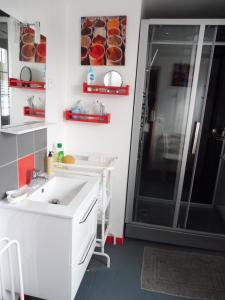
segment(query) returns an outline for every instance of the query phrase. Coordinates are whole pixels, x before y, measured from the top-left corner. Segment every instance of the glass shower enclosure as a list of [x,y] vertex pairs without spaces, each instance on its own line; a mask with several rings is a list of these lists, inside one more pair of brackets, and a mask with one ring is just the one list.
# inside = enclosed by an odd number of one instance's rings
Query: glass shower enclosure
[[225,247],[225,193],[223,201],[222,191],[225,147],[225,80],[225,20],[153,20],[143,20],[141,26],[135,99],[129,173],[126,214],[126,235],[132,237],[140,237],[145,239],[169,242],[200,247],[220,249]]

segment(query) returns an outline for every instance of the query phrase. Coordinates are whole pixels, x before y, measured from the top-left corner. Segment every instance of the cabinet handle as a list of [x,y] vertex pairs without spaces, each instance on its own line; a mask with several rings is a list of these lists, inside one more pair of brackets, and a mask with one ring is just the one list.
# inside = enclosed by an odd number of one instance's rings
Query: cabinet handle
[[93,245],[94,240],[95,242],[96,234],[94,234],[93,237],[92,236],[83,255],[81,258],[81,259],[78,264],[78,265],[82,265],[85,261],[92,245]]
[[87,211],[84,215],[83,217],[79,222],[79,224],[81,224],[85,222],[86,222],[86,221],[88,217],[92,211],[98,200],[98,199],[97,197],[89,207]]

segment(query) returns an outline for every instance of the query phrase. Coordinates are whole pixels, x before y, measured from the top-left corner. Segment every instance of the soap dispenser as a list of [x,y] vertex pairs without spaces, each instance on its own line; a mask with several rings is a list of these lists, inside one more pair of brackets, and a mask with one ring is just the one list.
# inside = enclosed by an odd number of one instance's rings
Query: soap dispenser
[[52,151],[49,151],[49,153],[47,157],[47,166],[46,171],[47,175],[51,175],[53,172],[53,158]]

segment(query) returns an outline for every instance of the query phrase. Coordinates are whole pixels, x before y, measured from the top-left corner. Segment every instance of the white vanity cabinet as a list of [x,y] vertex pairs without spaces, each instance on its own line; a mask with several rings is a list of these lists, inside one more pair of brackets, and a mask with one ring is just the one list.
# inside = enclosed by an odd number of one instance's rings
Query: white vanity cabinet
[[73,235],[72,242],[72,263],[71,272],[72,284],[71,289],[72,299],[74,299],[76,293],[79,287],[81,281],[88,265],[91,257],[94,251],[96,242],[97,224],[97,217],[98,199],[95,193],[95,196],[90,197],[90,201],[86,202],[84,207],[81,207],[78,213],[74,219],[73,217],[72,233],[73,231],[72,237]]
[[[47,209],[46,214],[36,213],[26,210],[29,206],[26,202],[19,205],[6,205],[0,204],[0,237],[7,236],[11,239],[16,239],[20,242],[21,249],[24,284],[25,294],[44,299],[51,300],[74,300],[75,296],[90,260],[94,250],[96,242],[97,218],[99,183],[96,181],[84,199],[79,204],[74,212],[73,216],[57,216],[57,210],[63,209],[59,205],[54,207],[54,216]],[[40,211],[40,203],[32,203],[32,207],[33,211],[36,205]]]

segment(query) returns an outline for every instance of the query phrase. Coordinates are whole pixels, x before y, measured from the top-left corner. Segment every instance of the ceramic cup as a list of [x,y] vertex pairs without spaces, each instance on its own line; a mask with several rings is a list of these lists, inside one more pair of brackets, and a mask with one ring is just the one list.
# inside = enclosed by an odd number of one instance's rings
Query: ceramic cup
[[89,36],[85,35],[81,36],[81,47],[88,47],[86,48],[90,47],[91,43],[91,40]]
[[95,45],[90,48],[89,55],[90,65],[104,65],[104,61],[105,51],[104,47],[101,45]]
[[98,35],[92,39],[92,44],[93,46],[98,44],[104,46],[106,45],[106,38],[100,35]]
[[34,61],[35,53],[36,53],[36,49],[34,45],[35,44],[24,44],[22,47],[21,51],[21,55],[24,61]]
[[107,43],[108,47],[121,47],[122,43],[122,38],[120,36],[116,35],[112,35],[108,37]]
[[109,47],[106,51],[106,65],[110,66],[121,65],[123,54],[121,48],[117,47]]
[[106,29],[101,27],[99,28],[95,28],[93,34],[94,38],[95,37],[98,35],[100,35],[106,38]]
[[81,30],[81,35],[86,36],[84,35],[91,36],[92,34],[92,29],[93,28],[85,27]]
[[112,28],[119,28],[120,22],[119,24],[119,19],[115,17],[110,19],[109,19],[107,23],[107,28],[108,30]]
[[115,27],[116,28],[112,28],[108,29],[107,33],[109,35],[107,36],[116,35],[120,35],[120,29]]
[[23,33],[22,40],[23,44],[29,44],[34,43],[34,34],[32,33],[25,33],[24,35]]
[[36,55],[36,62],[45,63],[46,61],[46,43],[42,43],[37,46]]
[[99,19],[101,18],[97,19],[96,20],[94,24],[94,28],[105,28],[106,24],[105,20],[103,19]]
[[82,46],[81,49],[81,64],[83,65],[87,65],[89,61],[89,52],[88,47],[86,47]]

